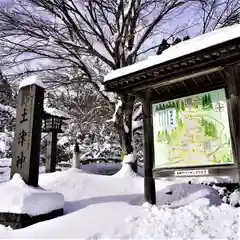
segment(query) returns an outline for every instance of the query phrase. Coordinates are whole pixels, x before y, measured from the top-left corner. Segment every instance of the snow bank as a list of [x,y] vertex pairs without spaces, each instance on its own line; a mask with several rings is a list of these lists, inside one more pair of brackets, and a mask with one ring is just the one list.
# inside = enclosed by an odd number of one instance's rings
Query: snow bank
[[45,88],[43,83],[39,78],[38,80],[38,76],[34,75],[29,77],[28,77],[24,79],[20,82],[19,88],[20,90],[23,86],[24,87],[35,84],[36,85],[40,87]]
[[148,59],[126,67],[115,70],[106,75],[104,81],[111,80],[120,77],[151,67],[177,58],[202,50],[215,45],[226,42],[233,39],[240,37],[240,24],[236,24],[228,27],[222,28],[216,30],[185,41],[179,43],[165,50],[162,54],[157,56],[153,56]]
[[[49,221],[42,222],[20,230],[12,230],[5,228],[0,228],[0,236],[3,238],[48,238],[107,239],[206,239],[214,238],[221,239],[237,239],[239,232],[239,224],[240,214],[239,210],[226,204],[219,204],[217,197],[217,191],[209,186],[197,184],[190,184],[158,180],[156,180],[157,200],[157,206],[142,205],[143,191],[143,178],[139,177],[127,177],[103,176],[84,173],[81,169],[70,169],[66,171],[40,175],[39,185],[47,190],[60,192],[64,195],[65,201],[64,212],[69,213],[59,218],[53,219]],[[123,164],[122,172],[131,176],[131,170],[128,164]]]
[[128,154],[124,156],[123,161],[125,163],[134,163],[136,159],[136,154],[134,153],[130,153],[132,154]]
[[[179,183],[176,181],[168,181],[156,180],[157,202],[157,206],[151,206],[143,202],[144,182],[142,177],[121,177],[96,175],[84,173],[84,170],[74,169],[70,169],[66,171],[40,175],[39,185],[45,189],[63,194],[65,201],[64,210],[66,214],[62,217],[39,223],[20,230],[12,230],[0,227],[0,234],[1,238],[19,238],[23,239],[32,238],[43,238],[47,239],[51,238],[100,239],[215,239],[239,239],[240,210],[219,202],[219,197],[216,190],[207,185]],[[128,165],[124,163],[122,172],[131,173]]]
[[29,186],[24,182],[19,174],[15,174],[12,179],[8,182],[4,184],[0,185],[0,212],[23,213],[27,214],[31,216],[35,216],[48,213],[54,210],[63,208],[64,204],[64,198],[62,194],[53,192],[49,192],[43,189],[39,188],[34,188]]
[[147,215],[143,218],[136,218],[133,223],[134,227],[133,231],[134,235],[131,239],[239,239],[239,212],[233,208],[226,204],[211,207],[206,199],[199,199],[186,206],[174,209],[165,208],[161,208],[154,206],[147,209]]
[[138,175],[134,172],[129,164],[125,163],[123,163],[121,168],[120,171],[119,171],[115,174],[112,176],[121,177],[137,177]]
[[240,190],[235,190],[230,196],[230,204],[231,206],[235,206],[239,205],[240,207]]
[[157,192],[156,196],[157,200],[157,205],[161,206],[162,207],[177,207],[184,206],[202,198],[207,199],[211,205],[220,205],[222,202],[217,190],[209,186],[200,184],[193,184],[181,183],[179,184],[173,184]]

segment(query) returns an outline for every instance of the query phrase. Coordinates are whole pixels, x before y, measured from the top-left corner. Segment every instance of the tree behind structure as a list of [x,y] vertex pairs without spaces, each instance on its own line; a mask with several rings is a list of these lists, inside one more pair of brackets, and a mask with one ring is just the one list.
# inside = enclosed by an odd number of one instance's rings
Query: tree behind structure
[[[17,67],[22,74],[43,73],[53,76],[58,75],[52,83],[60,85],[77,81],[90,83],[95,90],[101,94],[105,101],[115,114],[113,120],[118,133],[123,153],[128,155],[134,151],[134,146],[132,137],[135,130],[135,126],[139,126],[138,119],[140,111],[134,107],[137,100],[126,93],[119,96],[112,93],[106,93],[102,86],[104,75],[109,71],[130,65],[141,59],[141,56],[157,48],[159,45],[149,44],[154,41],[154,36],[162,38],[162,28],[169,18],[173,20],[180,14],[184,14],[185,9],[192,7],[192,3],[198,7],[200,1],[175,0],[171,1],[167,0],[159,1],[135,0],[129,1],[125,0],[115,1],[117,0],[101,1],[93,0],[83,1],[65,0],[57,1],[35,0],[16,0],[14,5],[7,9],[0,9],[0,35],[1,59],[6,67]],[[168,35],[169,39],[187,27],[173,29]],[[37,66],[31,62],[43,61]],[[204,24],[204,32],[208,29]],[[181,105],[182,110],[185,105]]]

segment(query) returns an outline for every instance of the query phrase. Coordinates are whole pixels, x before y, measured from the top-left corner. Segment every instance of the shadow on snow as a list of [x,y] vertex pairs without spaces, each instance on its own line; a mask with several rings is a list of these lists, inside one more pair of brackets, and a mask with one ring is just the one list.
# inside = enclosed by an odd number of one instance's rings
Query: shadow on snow
[[[156,196],[157,202],[157,206],[162,207],[177,208],[182,207],[191,203],[197,200],[197,199],[204,198],[208,200],[208,205],[212,206],[216,206],[221,205],[222,201],[217,191],[209,186],[198,184],[194,184],[180,183],[178,184],[174,184],[167,187],[159,191],[157,191]],[[134,206],[141,206],[145,202],[143,194],[128,194],[126,195],[115,195],[94,197],[78,200],[80,201],[70,201],[65,203],[64,210],[66,214],[80,210],[91,205],[106,203],[116,202],[120,202],[127,203]]]

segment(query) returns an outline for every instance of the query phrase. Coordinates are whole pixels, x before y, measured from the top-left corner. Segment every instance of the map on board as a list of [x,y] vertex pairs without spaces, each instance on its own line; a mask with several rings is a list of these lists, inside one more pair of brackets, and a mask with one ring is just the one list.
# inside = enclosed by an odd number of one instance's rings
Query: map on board
[[163,168],[170,167],[197,166],[206,165],[229,164],[233,164],[232,150],[230,137],[230,133],[226,101],[225,89],[220,89],[213,91],[204,93],[155,104],[152,105],[153,119],[154,142],[155,162],[155,168],[159,167]]

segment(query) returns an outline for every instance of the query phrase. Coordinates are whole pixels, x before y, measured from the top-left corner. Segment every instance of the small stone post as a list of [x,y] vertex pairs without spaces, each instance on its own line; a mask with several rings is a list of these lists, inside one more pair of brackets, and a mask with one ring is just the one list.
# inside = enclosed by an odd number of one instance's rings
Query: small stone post
[[24,181],[29,185],[36,187],[38,186],[39,165],[40,157],[41,127],[42,128],[43,105],[44,97],[44,87],[41,81],[37,81],[35,76],[25,79],[20,85],[20,89],[18,94],[17,105],[16,127],[14,140],[13,147],[13,151],[11,171],[11,177],[16,173],[20,174]]
[[74,145],[73,159],[72,164],[72,168],[80,168],[80,151],[78,143],[76,141],[75,147]]

